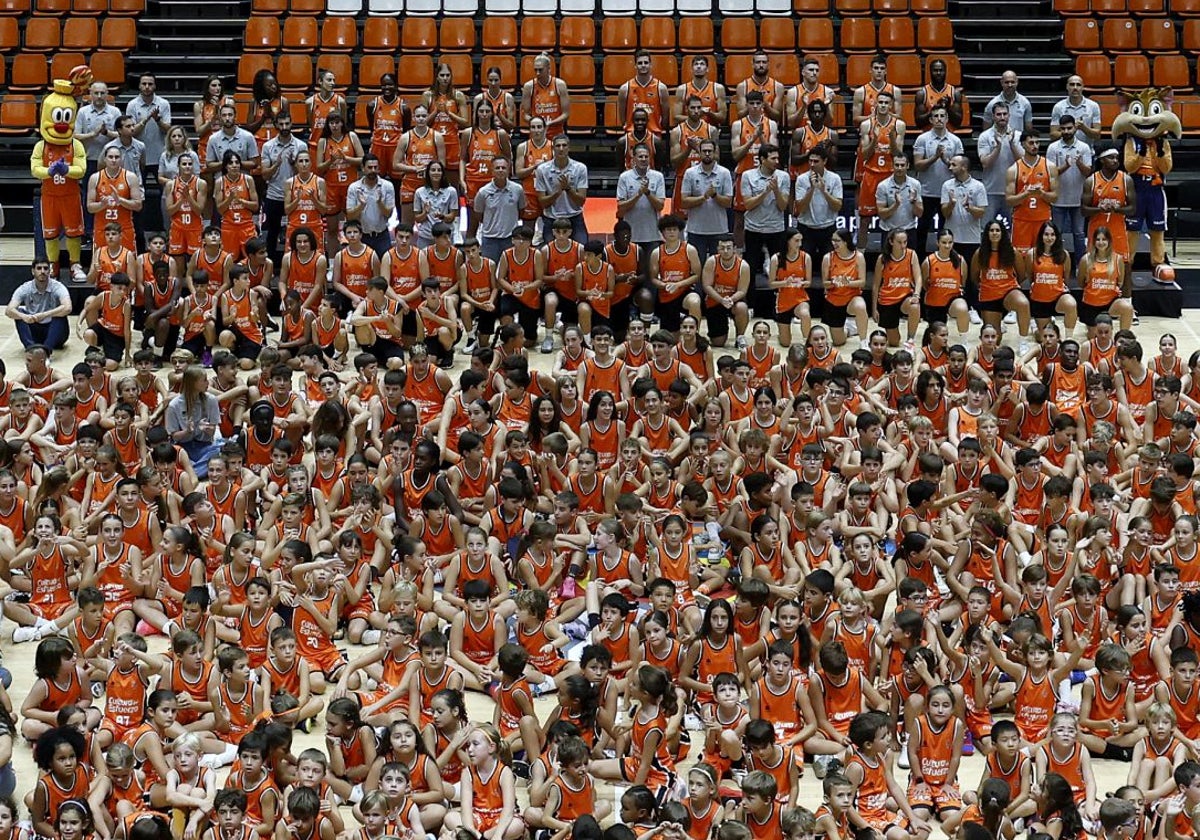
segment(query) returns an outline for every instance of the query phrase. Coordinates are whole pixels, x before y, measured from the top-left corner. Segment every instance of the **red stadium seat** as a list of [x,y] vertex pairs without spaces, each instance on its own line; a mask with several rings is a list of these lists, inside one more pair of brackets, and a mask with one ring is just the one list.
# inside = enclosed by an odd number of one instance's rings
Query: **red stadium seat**
[[70,0],[35,0],[34,9],[34,15],[51,15],[61,17],[68,15],[71,10],[71,4]]
[[908,52],[915,51],[916,42],[914,29],[911,18],[885,17],[878,21],[878,47],[883,53]]
[[252,13],[257,15],[280,16],[287,12],[287,4],[286,0],[252,0]]
[[1143,55],[1121,55],[1116,57],[1114,64],[1114,84],[1119,88],[1141,88],[1150,85],[1150,64],[1148,58]]
[[830,0],[793,0],[793,11],[796,15],[805,16],[815,15],[828,16],[830,9]]
[[911,8],[912,12],[918,15],[945,15],[947,10],[946,0],[911,0]]
[[0,15],[7,16],[19,16],[28,13],[30,9],[30,0],[0,0]]
[[[652,75],[671,88],[679,85],[679,78],[680,64],[673,54],[665,54],[657,53],[652,55]],[[691,78],[690,66],[687,72],[687,78]]]
[[769,55],[770,63],[770,75],[786,87],[793,86],[800,83],[800,60],[794,52],[774,53]]
[[[1200,0],[1171,0],[1170,5],[1170,11],[1172,15],[1180,17],[1193,17],[1200,16]],[[14,2],[20,2],[20,0],[11,0]]]
[[909,11],[909,4],[908,0],[873,0],[873,9],[876,15],[906,15]]
[[321,26],[321,37],[320,46],[322,51],[331,52],[351,52],[356,49],[358,41],[357,23],[353,17],[346,17],[339,16],[325,18]]
[[752,56],[748,54],[734,54],[726,56],[724,68],[724,83],[729,94],[731,115],[729,120],[733,119],[732,112],[734,108],[734,88],[752,72]]
[[614,55],[605,55],[603,60],[602,79],[605,89],[615,95],[622,85],[635,75],[633,56],[624,54],[616,54]]
[[1191,90],[1192,82],[1187,57],[1180,54],[1165,54],[1155,56],[1153,60],[1152,73],[1153,84],[1158,87],[1172,87],[1176,92]]
[[318,16],[325,12],[326,5],[325,0],[291,0],[289,8],[290,15],[313,16]]
[[[17,17],[0,17],[0,52],[9,52],[19,49],[21,45],[21,36],[19,23]],[[1,59],[0,64],[4,64]]]
[[638,41],[636,20],[632,17],[617,17],[613,16],[604,18],[601,28],[601,47],[604,53],[617,52],[634,52],[637,47]]
[[[401,42],[400,46],[406,52],[433,53],[437,48],[438,40],[437,23],[434,18],[426,17],[414,17],[410,16],[404,21],[400,34]],[[515,45],[515,24],[513,24],[514,34],[514,47]]]
[[[573,51],[590,52],[594,49],[596,41],[595,22],[590,18],[571,16],[566,16],[560,21],[558,42],[559,48],[563,52]],[[709,31],[711,40],[711,19],[697,19],[709,23]]]
[[[705,17],[682,17],[679,21],[677,36],[678,43],[681,50],[686,53],[692,52],[707,53],[713,49],[714,41],[714,31],[712,19]],[[715,64],[710,64],[710,70],[715,69]]]
[[474,20],[468,17],[446,17],[441,21],[439,29],[439,43],[441,52],[470,53],[476,49],[476,36]]
[[[675,22],[672,17],[665,17],[651,16],[642,18],[640,37],[641,48],[650,52],[661,53],[674,53],[676,46],[676,33]],[[764,20],[764,24],[768,21]]]
[[285,52],[314,52],[319,44],[319,31],[316,19],[311,17],[290,16],[285,19],[283,29],[282,45]]
[[394,53],[400,48],[400,32],[398,20],[391,17],[373,16],[367,18],[364,25],[362,40],[363,51],[367,53]]
[[1112,78],[1112,64],[1106,56],[1099,54],[1083,54],[1076,57],[1076,74],[1082,78],[1085,86],[1090,89],[1103,90],[1111,89],[1113,85]]
[[876,48],[876,29],[874,20],[867,18],[847,18],[842,21],[839,38],[842,50],[846,52],[874,52]]
[[1191,53],[1195,53],[1200,50],[1200,19],[1192,19],[1184,21],[1181,43],[1182,49],[1186,52]]
[[917,26],[917,47],[923,52],[940,52],[954,49],[954,39],[952,23],[948,17],[925,17],[919,18]]
[[595,131],[598,124],[595,98],[590,95],[579,95],[571,97],[566,133],[573,136],[591,136]]
[[874,56],[870,54],[857,54],[848,57],[846,65],[846,85],[852,88],[856,88],[866,83],[870,78],[870,67]]
[[1166,14],[1166,0],[1127,0],[1129,12],[1136,16],[1160,16]]
[[843,15],[867,15],[871,14],[872,10],[871,0],[835,0],[835,7],[838,12]]
[[1140,45],[1143,50],[1153,53],[1175,52],[1177,48],[1177,34],[1174,21],[1169,18],[1149,18],[1142,20],[1140,28]]
[[1070,53],[1093,52],[1100,50],[1100,35],[1101,29],[1096,20],[1089,18],[1070,18],[1064,21],[1064,47]]
[[[519,38],[517,25],[514,19],[505,17],[487,17],[484,21],[481,32],[481,39],[482,47],[485,52],[512,52],[516,50]],[[406,20],[405,27],[409,25]]]
[[826,52],[833,51],[835,47],[833,23],[830,18],[807,18],[800,20],[798,28],[798,41],[804,50]]
[[81,52],[70,51],[57,53],[50,62],[50,79],[66,78],[73,68],[89,63]]
[[614,96],[608,98],[605,103],[603,125],[605,134],[612,136],[621,136],[624,132],[624,118],[618,113],[616,97]]
[[520,45],[523,52],[530,52],[553,51],[557,44],[557,35],[554,17],[529,15],[523,18],[520,28]]
[[145,0],[110,0],[109,5],[109,16],[134,16],[142,14],[145,10]]
[[71,10],[72,14],[79,16],[98,16],[107,13],[108,9],[108,4],[107,0],[73,0]]
[[237,83],[238,88],[249,89],[256,74],[261,70],[274,70],[274,62],[272,56],[260,54],[243,54],[238,60]]
[[1135,22],[1129,18],[1111,18],[1104,22],[1102,32],[1102,48],[1108,52],[1133,52],[1138,49],[1137,28]]

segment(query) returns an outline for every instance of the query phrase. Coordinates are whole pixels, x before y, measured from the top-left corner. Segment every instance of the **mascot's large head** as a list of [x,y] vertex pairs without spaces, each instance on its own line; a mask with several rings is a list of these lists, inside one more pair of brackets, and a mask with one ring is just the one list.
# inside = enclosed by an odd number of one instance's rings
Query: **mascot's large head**
[[1151,87],[1136,91],[1120,90],[1117,100],[1123,109],[1113,121],[1112,134],[1114,141],[1124,136],[1131,136],[1143,140],[1172,136],[1176,139],[1182,138],[1182,128],[1178,117],[1170,110],[1173,103],[1173,88],[1159,88]]
[[67,79],[55,79],[51,92],[42,101],[39,130],[42,137],[47,143],[62,145],[70,143],[73,137],[78,104],[77,98],[85,92],[92,82],[92,73],[87,66],[79,66],[72,70]]

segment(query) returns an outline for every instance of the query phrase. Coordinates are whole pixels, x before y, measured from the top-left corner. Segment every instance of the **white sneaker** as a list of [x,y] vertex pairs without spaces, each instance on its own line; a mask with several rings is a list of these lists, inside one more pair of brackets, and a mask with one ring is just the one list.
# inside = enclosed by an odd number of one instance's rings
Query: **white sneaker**
[[75,282],[84,283],[87,279],[87,274],[79,263],[75,263],[71,265],[71,272],[72,278]]
[[983,322],[981,317],[978,312],[974,309],[969,309],[969,320],[972,325],[982,325]]
[[1015,311],[1009,311],[1004,317],[1003,322],[1006,324],[1015,324],[1017,321],[1017,315]]
[[700,718],[694,713],[690,712],[685,714],[684,721],[685,728],[689,731],[700,731],[704,729],[704,725]]
[[13,643],[23,643],[31,641],[37,638],[37,628],[34,626],[19,626],[14,629],[12,636]]
[[551,335],[547,335],[544,339],[540,347],[540,352],[544,354],[552,353],[554,350],[554,340]]
[[859,334],[858,331],[857,324],[855,320],[851,320],[847,322],[846,328],[846,332],[847,336],[856,336]]
[[736,349],[741,350],[745,350],[748,345],[745,336],[738,336],[735,341]]
[[364,645],[374,645],[378,644],[381,638],[381,631],[375,628],[371,628],[363,632],[361,639],[361,643]]
[[897,766],[903,769],[910,769],[910,763],[907,750],[907,737],[904,737],[901,742],[898,756],[897,757]]

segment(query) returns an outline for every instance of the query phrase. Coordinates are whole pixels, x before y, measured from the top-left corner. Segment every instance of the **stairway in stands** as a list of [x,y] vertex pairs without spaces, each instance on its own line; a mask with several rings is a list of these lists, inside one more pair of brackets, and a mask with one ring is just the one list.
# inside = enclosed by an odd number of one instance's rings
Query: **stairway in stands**
[[1011,68],[1020,78],[1019,91],[1031,100],[1040,131],[1046,132],[1050,109],[1065,93],[1065,78],[1073,72],[1074,60],[1061,51],[1063,24],[1048,0],[952,0],[948,9],[954,25],[955,46],[962,68],[964,91],[973,103],[973,114],[980,115],[989,99],[1000,92],[1000,74]]
[[190,126],[191,105],[201,97],[204,78],[216,73],[226,80],[226,93],[232,93],[249,3],[231,0],[148,0],[146,14],[138,20],[139,34],[138,48],[130,60],[129,65],[155,73],[159,92],[170,100],[178,124],[180,115],[187,115],[184,123]]

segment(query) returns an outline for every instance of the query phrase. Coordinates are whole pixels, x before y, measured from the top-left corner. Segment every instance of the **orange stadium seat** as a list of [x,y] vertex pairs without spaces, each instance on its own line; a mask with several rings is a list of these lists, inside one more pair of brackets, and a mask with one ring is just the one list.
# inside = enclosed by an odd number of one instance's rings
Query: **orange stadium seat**
[[1089,0],[1054,0],[1053,5],[1054,12],[1064,16],[1087,15],[1090,13],[1090,4]]
[[396,73],[399,89],[408,92],[420,92],[430,88],[434,79],[434,65],[431,57],[424,55],[402,55],[398,56]]
[[[590,18],[571,16],[562,17],[559,29],[558,44],[561,51],[566,52],[575,51],[590,52],[594,49],[596,41],[595,22]],[[711,21],[707,19],[702,19],[708,22],[711,39]],[[691,19],[684,19],[681,23],[681,30],[685,21]]]
[[239,56],[237,76],[237,87],[250,89],[254,77],[261,69],[274,70],[274,59],[268,55],[250,53]]
[[824,84],[835,87],[840,86],[840,66],[836,54],[829,52],[807,53],[802,58],[818,61],[819,66],[819,81]]
[[773,53],[769,55],[771,76],[780,82],[786,87],[794,86],[800,82],[800,58],[793,52]]
[[676,48],[676,31],[675,22],[672,17],[662,17],[656,16],[642,18],[640,37],[641,48],[648,51],[658,53],[674,52]]
[[757,47],[759,22],[753,18],[743,17],[723,18],[721,26],[721,43],[723,50],[727,53],[742,53],[753,52]]
[[71,10],[72,14],[79,16],[97,16],[107,13],[108,9],[108,4],[107,0],[73,0]]
[[1077,56],[1075,71],[1083,80],[1085,87],[1092,89],[1101,89],[1106,90],[1112,88],[1112,66],[1110,60],[1106,56],[1099,54],[1085,54]]
[[920,87],[923,83],[924,76],[920,57],[913,54],[893,54],[888,56],[888,81],[902,88],[909,89]]
[[868,18],[847,18],[842,21],[839,37],[842,50],[846,52],[874,52],[876,48],[876,31],[875,20]]
[[881,51],[886,53],[915,51],[916,42],[914,29],[911,18],[885,17],[878,21],[878,46]]
[[19,16],[28,13],[30,8],[30,0],[0,0],[0,15],[9,16]]
[[872,7],[871,0],[835,0],[835,7],[838,12],[843,15],[869,15],[872,11]]
[[823,16],[829,14],[830,4],[830,0],[793,0],[793,12],[797,15],[805,16],[814,15],[819,15]]
[[367,53],[394,53],[400,47],[400,30],[397,18],[373,16],[367,18],[363,28],[362,45],[363,51]]
[[759,35],[761,47],[766,50],[777,51],[794,51],[796,47],[797,26],[790,18],[764,18],[761,23],[761,27]]
[[71,4],[70,0],[35,0],[34,11],[34,15],[45,15],[64,16],[70,13],[71,8]]
[[493,67],[499,68],[502,84],[507,87],[520,87],[524,80],[518,73],[515,56],[509,55],[489,55],[485,54],[482,59],[480,69],[480,78],[486,80],[488,71]]
[[833,21],[828,18],[806,18],[800,20],[798,28],[798,42],[801,49],[807,51],[831,52],[835,48]]
[[438,39],[437,22],[434,18],[426,17],[407,17],[404,22],[400,32],[402,50],[408,52],[431,53],[437,49]]
[[139,15],[145,11],[145,0],[110,0],[109,5],[109,16],[132,16]]
[[526,52],[552,51],[555,47],[557,42],[557,36],[554,18],[549,16],[525,16],[522,21],[519,35],[521,49]]
[[1129,12],[1134,15],[1139,16],[1160,16],[1166,14],[1166,4],[1165,0],[1127,0]]
[[879,15],[905,15],[909,13],[909,4],[908,0],[873,0],[873,11]]
[[311,56],[304,54],[289,54],[285,53],[279,57],[276,72],[280,88],[286,91],[306,91],[313,83],[313,64]]
[[48,83],[48,65],[43,55],[28,53],[20,53],[13,58],[9,83],[13,91],[26,91],[35,90],[42,91]]
[[1067,51],[1074,53],[1099,51],[1100,47],[1100,27],[1095,19],[1087,18],[1070,18],[1064,21],[1064,46]]
[[1179,116],[1184,128],[1184,136],[1194,136],[1199,132],[1195,126],[1200,125],[1200,100],[1188,98],[1174,103],[1173,109]]
[[941,16],[939,17],[923,17],[918,20],[917,29],[917,46],[923,52],[936,52],[954,49],[954,39],[952,23],[948,17]]
[[357,83],[360,90],[378,91],[379,87],[379,79],[386,74],[395,74],[395,61],[391,55],[369,54],[361,57],[357,69]]
[[[1182,17],[1189,17],[1200,16],[1200,0],[1171,0],[1170,5],[1170,11],[1172,15]],[[20,2],[20,0],[10,0],[13,2]]]
[[35,18],[30,19],[26,22],[24,40],[24,50],[31,52],[50,52],[55,50],[61,45],[61,33],[59,20],[51,18]]
[[66,78],[73,68],[88,63],[83,53],[72,51],[66,51],[55,54],[50,63],[50,79]]
[[1183,91],[1192,89],[1192,82],[1187,57],[1180,54],[1164,54],[1153,57],[1152,78],[1154,86],[1163,87],[1171,87],[1176,91]]
[[846,85],[853,89],[865,84],[870,78],[870,67],[873,56],[869,54],[858,54],[847,57],[845,77]]
[[734,108],[734,88],[752,72],[752,56],[748,54],[735,54],[726,56],[724,67],[724,81],[730,101],[730,120],[735,119],[732,115]]
[[1127,5],[1126,0],[1091,0],[1090,10],[1095,14],[1104,15],[1123,15],[1127,13]]
[[1119,88],[1140,88],[1150,85],[1150,64],[1148,58],[1144,55],[1121,55],[1116,57],[1114,64],[1114,84]]
[[467,17],[447,17],[442,20],[439,29],[439,44],[442,52],[468,53],[475,51],[476,46],[476,32],[473,18]]
[[1169,18],[1147,18],[1141,22],[1140,31],[1140,45],[1143,50],[1153,53],[1172,52],[1177,51],[1177,34],[1174,21]]
[[446,53],[438,56],[438,63],[447,65],[450,69],[455,85],[464,88],[469,88],[475,85],[473,60],[471,55],[466,53]]
[[1200,19],[1185,20],[1182,34],[1181,45],[1183,50],[1190,53],[1194,53],[1200,50]]
[[348,87],[353,76],[353,62],[350,55],[343,53],[322,53],[317,56],[315,65],[318,71],[328,71],[334,74],[336,87],[343,90]]
[[252,13],[258,15],[280,16],[287,12],[287,4],[286,0],[252,0]]
[[1104,22],[1102,32],[1102,48],[1108,52],[1133,52],[1138,49],[1137,30],[1135,22],[1128,18],[1112,18]]
[[562,56],[558,68],[558,74],[563,80],[571,91],[590,91],[594,89],[596,81],[595,63],[591,55],[574,54]]
[[604,116],[602,124],[605,134],[612,136],[621,136],[624,132],[624,120],[618,112],[616,97],[609,97],[605,102],[604,109]]
[[932,61],[936,59],[940,59],[946,63],[947,75],[946,79],[948,83],[956,86],[962,86],[962,79],[961,64],[957,55],[953,53],[944,53],[940,54],[926,54],[925,59],[926,69]]
[[945,15],[947,10],[946,0],[911,0],[911,8],[912,12],[918,15]]
[[313,16],[322,15],[325,11],[325,0],[290,0],[289,13],[292,15]]
[[37,125],[37,104],[35,99],[32,95],[6,94],[0,102],[0,135],[11,136],[20,136],[31,132]]
[[247,19],[244,34],[244,51],[249,52],[273,52],[279,48],[281,41],[281,35],[279,22],[276,18],[264,16],[253,16]]
[[64,23],[62,33],[62,45],[64,49],[75,50],[89,52],[97,48],[99,44],[99,32],[98,21],[94,18],[69,18]]
[[353,17],[340,16],[326,17],[321,26],[320,41],[320,47],[322,51],[331,52],[352,52],[357,48],[358,40],[357,23]]
[[614,17],[605,17],[601,29],[601,48],[605,53],[614,52],[635,52],[638,42],[636,19],[630,17]]
[[294,126],[299,127],[307,125],[308,116],[307,111],[307,106],[304,100],[297,99],[289,102],[289,112]]
[[571,96],[569,111],[569,116],[566,130],[568,135],[583,136],[589,136],[594,133],[598,124],[596,102],[595,98],[590,95]]
[[13,17],[0,17],[0,51],[7,52],[18,49],[21,45],[20,28],[17,18]]
[[[481,42],[484,52],[515,52],[519,40],[517,24],[514,19],[505,17],[487,17],[484,21],[481,33]],[[410,24],[406,20],[405,29]]]
[[618,54],[616,55],[605,55],[603,60],[602,75],[602,82],[605,89],[614,95],[625,82],[632,78],[635,72],[634,61],[632,55]]
[[[687,53],[692,52],[707,53],[713,50],[714,44],[714,30],[711,18],[695,17],[685,17],[680,19],[677,33],[677,37],[680,49]],[[715,70],[716,66],[715,61],[710,61],[710,70]]]
[[282,33],[282,47],[285,52],[314,52],[319,42],[319,29],[315,17],[285,17]]

